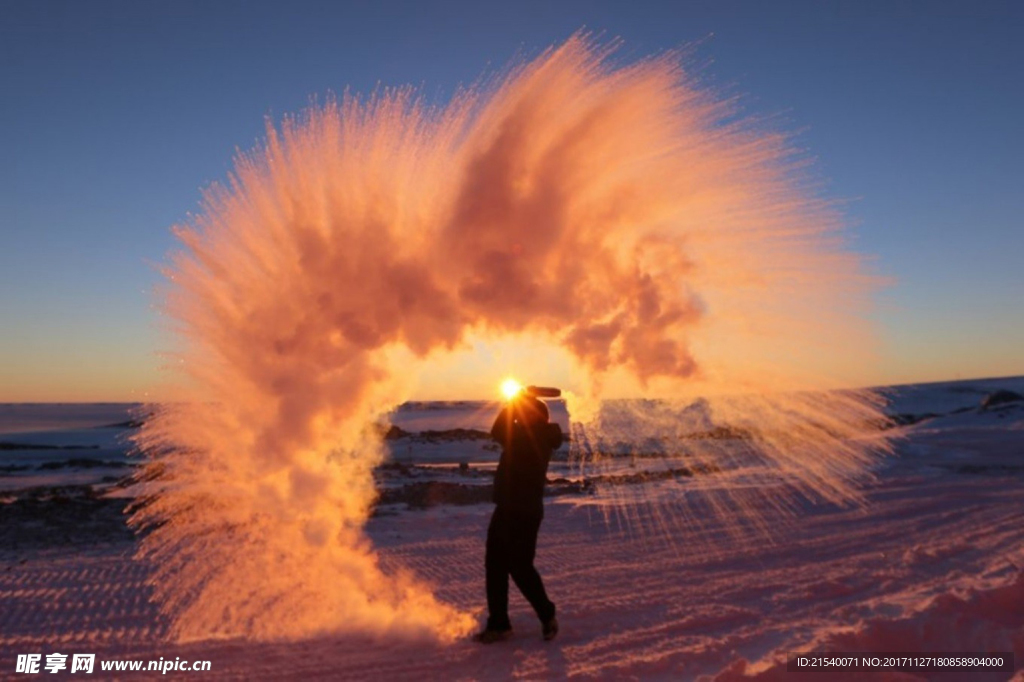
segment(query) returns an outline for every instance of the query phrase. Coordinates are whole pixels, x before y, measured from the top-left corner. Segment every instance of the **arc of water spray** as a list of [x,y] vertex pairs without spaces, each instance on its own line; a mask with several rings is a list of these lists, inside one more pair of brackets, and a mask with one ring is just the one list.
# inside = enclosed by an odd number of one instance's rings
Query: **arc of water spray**
[[[429,585],[409,574],[385,574],[362,530],[375,496],[372,472],[384,455],[374,419],[408,397],[407,376],[437,353],[455,352],[470,334],[486,337],[515,333],[544,337],[569,351],[599,397],[614,375],[629,376],[655,394],[681,399],[704,394],[717,417],[757,435],[751,446],[799,488],[832,500],[850,500],[872,454],[852,437],[879,413],[870,393],[847,393],[826,402],[789,389],[820,389],[838,342],[867,337],[859,308],[871,286],[856,256],[842,250],[836,213],[808,191],[782,138],[729,120],[731,106],[696,86],[673,54],[621,66],[583,35],[515,69],[493,87],[465,90],[440,109],[426,106],[411,89],[386,90],[367,99],[345,97],[268,128],[266,145],[239,158],[229,183],[209,190],[201,216],[176,230],[182,247],[167,267],[162,306],[177,335],[172,364],[178,400],[158,406],[135,440],[148,459],[145,499],[131,521],[147,531],[139,554],[153,562],[156,595],[173,618],[176,637],[298,637],[342,629],[454,638],[471,626],[470,617],[436,600]],[[591,426],[593,437],[614,432],[608,418]],[[569,405],[582,419],[583,399]],[[743,506],[721,513],[756,514]],[[647,414],[648,423],[674,423]],[[701,456],[720,457],[711,446]]]

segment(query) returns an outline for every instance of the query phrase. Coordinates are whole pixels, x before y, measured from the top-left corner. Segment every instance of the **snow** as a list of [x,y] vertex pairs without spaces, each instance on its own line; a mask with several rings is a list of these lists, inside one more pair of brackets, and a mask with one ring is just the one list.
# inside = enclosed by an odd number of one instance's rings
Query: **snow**
[[[1010,651],[1024,661],[1024,404],[1010,404],[988,410],[976,409],[985,395],[1001,387],[1024,393],[1024,378],[893,388],[892,414],[940,415],[897,428],[896,451],[864,489],[865,504],[848,508],[805,501],[775,518],[769,533],[736,527],[713,515],[697,514],[714,495],[746,485],[764,485],[764,476],[750,470],[634,484],[652,504],[624,509],[614,487],[548,497],[536,562],[559,609],[561,632],[555,642],[541,642],[538,623],[521,597],[512,590],[511,614],[516,633],[512,641],[487,647],[464,641],[451,645],[333,634],[296,642],[201,641],[181,645],[167,641],[168,620],[151,601],[146,566],[132,559],[133,541],[126,533],[75,534],[75,523],[67,526],[68,537],[51,537],[63,502],[31,498],[35,516],[3,517],[4,544],[0,550],[0,677],[13,674],[16,653],[98,653],[98,657],[173,658],[212,660],[210,678],[457,679],[562,678],[787,681],[786,653],[800,651]],[[385,569],[408,568],[433,584],[440,599],[478,613],[483,609],[483,544],[490,504],[441,504],[417,510],[400,503],[382,506],[366,527]],[[483,441],[425,442],[406,437],[390,443],[395,459],[416,465],[386,474],[387,487],[424,479],[482,485],[496,455]],[[487,427],[474,422],[479,403],[400,411],[394,420],[408,431]],[[1007,679],[1009,674],[859,673],[826,679]],[[22,461],[35,455],[77,457],[92,450],[13,452]],[[110,445],[108,433],[87,441],[81,431],[57,443]],[[6,514],[28,502],[16,491],[3,498]],[[472,460],[469,475],[453,465]],[[804,672],[800,679],[826,678]]]
[[882,389],[890,397],[889,413],[894,414],[909,414],[918,415],[935,414],[939,415],[946,414],[959,410],[978,407],[985,396],[998,390],[1002,389],[1024,394],[1024,377],[1010,377],[965,381],[943,382],[897,386]]

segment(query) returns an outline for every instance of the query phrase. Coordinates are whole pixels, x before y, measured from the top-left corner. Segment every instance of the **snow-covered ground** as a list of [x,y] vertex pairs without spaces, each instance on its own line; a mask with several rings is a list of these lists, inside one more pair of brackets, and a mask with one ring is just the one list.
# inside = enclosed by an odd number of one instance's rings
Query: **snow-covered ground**
[[[209,641],[180,645],[166,642],[167,620],[149,600],[146,567],[130,559],[135,543],[119,515],[125,500],[104,496],[131,492],[103,478],[124,475],[126,467],[73,464],[76,458],[124,462],[124,428],[92,428],[128,420],[105,412],[95,424],[77,418],[65,431],[50,413],[47,432],[6,426],[0,441],[17,445],[83,446],[72,449],[0,449],[0,538],[0,677],[14,676],[17,653],[97,653],[99,658],[210,660],[209,678],[428,679],[558,678],[760,680],[843,679],[839,674],[786,673],[787,651],[1015,652],[1019,667],[1024,661],[1024,401],[1011,401],[980,408],[983,400],[1001,389],[1024,393],[1024,378],[894,387],[890,412],[898,417],[896,451],[865,490],[866,504],[852,508],[805,504],[791,517],[775,520],[771,535],[742,534],[718,517],[691,518],[678,500],[741,484],[734,476],[714,475],[621,484],[650,486],[655,504],[625,513],[616,507],[619,495],[565,488],[548,499],[536,562],[558,607],[562,630],[556,641],[544,643],[527,604],[512,590],[513,640],[487,647],[465,641],[449,646],[346,635],[284,643]],[[407,566],[435,585],[439,597],[470,611],[483,609],[483,540],[491,506],[448,492],[429,501],[397,495],[379,508],[367,527],[385,567]],[[441,434],[395,437],[389,444],[394,462],[378,475],[382,488],[401,491],[421,481],[465,489],[486,485],[497,453],[484,438]],[[397,412],[392,423],[408,432],[488,428],[492,406],[463,403],[414,405]],[[1011,673],[891,674],[887,677],[858,672],[845,679],[1007,679]],[[570,473],[568,463],[554,463],[551,479]],[[61,468],[38,469],[48,462],[73,462]]]

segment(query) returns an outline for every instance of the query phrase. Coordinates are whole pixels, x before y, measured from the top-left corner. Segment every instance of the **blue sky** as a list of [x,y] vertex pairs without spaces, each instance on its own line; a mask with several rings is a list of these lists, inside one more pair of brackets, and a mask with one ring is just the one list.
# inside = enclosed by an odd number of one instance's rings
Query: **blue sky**
[[879,296],[880,364],[865,384],[1024,374],[1024,210],[1024,42],[1024,5],[1006,2],[276,2],[8,2],[0,7],[0,400],[140,400],[156,376],[161,339],[151,307],[157,265],[174,246],[169,228],[197,209],[202,187],[227,176],[236,148],[249,149],[263,136],[264,120],[304,109],[313,95],[411,83],[438,100],[519,55],[532,56],[583,27],[624,41],[618,58],[631,59],[698,42],[694,58],[705,84],[742,97],[744,111],[797,134],[796,143],[816,158],[826,196],[846,201],[856,250],[874,255],[874,268],[895,282]]

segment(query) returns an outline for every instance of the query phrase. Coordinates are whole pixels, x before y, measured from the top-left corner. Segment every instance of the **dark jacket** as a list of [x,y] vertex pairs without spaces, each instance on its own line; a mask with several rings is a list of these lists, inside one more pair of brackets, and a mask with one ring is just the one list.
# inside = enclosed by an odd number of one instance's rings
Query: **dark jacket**
[[535,401],[544,409],[540,412],[536,406],[525,402],[532,399],[522,398],[508,404],[498,415],[491,430],[491,436],[503,447],[495,477],[493,499],[499,508],[531,514],[543,515],[543,497],[548,465],[553,451],[562,445],[562,433],[558,424],[547,422],[547,410],[540,401]]

